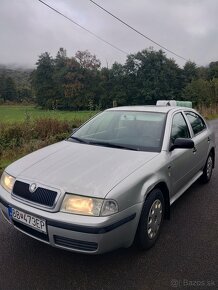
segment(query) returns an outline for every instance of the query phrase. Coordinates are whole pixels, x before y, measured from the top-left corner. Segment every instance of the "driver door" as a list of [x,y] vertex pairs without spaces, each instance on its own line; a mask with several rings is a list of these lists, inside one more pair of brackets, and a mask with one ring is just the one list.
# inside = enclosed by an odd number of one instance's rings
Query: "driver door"
[[[171,175],[172,189],[173,195],[177,193],[193,178],[195,174],[194,169],[194,163],[195,148],[191,149],[175,149],[169,153],[170,162],[171,170],[170,169]],[[182,112],[174,114],[172,121],[171,135],[171,139],[170,141],[172,145],[176,138],[191,138],[190,131]]]

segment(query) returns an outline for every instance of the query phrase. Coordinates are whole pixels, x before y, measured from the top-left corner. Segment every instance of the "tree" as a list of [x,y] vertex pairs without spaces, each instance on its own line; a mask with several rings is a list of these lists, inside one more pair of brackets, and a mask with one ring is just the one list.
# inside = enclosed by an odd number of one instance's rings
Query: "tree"
[[213,104],[217,104],[218,96],[218,80],[214,81],[216,80],[211,81],[200,79],[195,79],[197,80],[193,80],[188,84],[184,90],[183,94],[185,99],[192,101],[195,105],[203,105],[209,106]]
[[197,78],[199,79],[203,79],[207,80],[208,78],[208,68],[203,66],[199,66],[201,67],[197,67]]
[[74,57],[73,57],[69,59],[68,59],[66,64],[67,72],[65,76],[64,87],[64,98],[62,104],[63,108],[71,109],[75,109],[78,110],[84,108],[84,104],[85,104],[82,94],[83,84],[83,76],[81,72],[81,68],[79,63],[78,63]]
[[101,64],[100,60],[94,55],[93,55],[87,50],[83,51],[77,51],[75,55],[75,57],[78,61],[83,69],[85,69],[96,70],[100,68]]
[[154,103],[159,99],[174,99],[180,95],[181,87],[181,71],[175,61],[167,58],[163,51],[144,50],[134,55],[130,55],[127,59],[126,66],[125,64],[128,80],[127,84],[128,92],[128,101],[134,104],[150,104]]
[[4,95],[5,80],[5,76],[6,75],[2,74],[0,76],[0,99],[4,101],[5,101],[5,99],[3,95]]
[[5,77],[3,74],[0,78],[0,98],[3,99],[4,103],[6,101],[16,101],[18,96],[16,86],[14,80],[10,77]]
[[[36,69],[32,74],[32,86],[37,103],[43,108],[83,110],[84,109],[103,109],[112,106],[114,101],[119,105],[136,105],[155,104],[158,99],[178,99],[191,100],[196,104],[203,103],[208,104],[217,103],[217,88],[218,62],[214,62],[210,63],[209,67],[197,67],[195,63],[188,61],[182,69],[177,65],[173,59],[169,59],[162,50],[156,51],[152,49],[145,49],[137,53],[128,55],[124,65],[115,62],[111,68],[105,67],[101,68],[101,62],[87,50],[83,51],[77,51],[74,57],[69,58],[65,49],[61,47],[54,59],[46,52],[40,55]],[[17,87],[18,95],[18,100],[29,98],[30,93],[27,83],[23,83],[23,85]],[[7,78],[5,76],[0,79],[0,99],[3,95],[3,90]],[[9,82],[10,91],[12,91],[13,84]],[[11,99],[12,94],[6,98]]]
[[99,107],[104,108],[112,107],[113,98],[111,92],[112,86],[113,86],[111,78],[111,72],[109,68],[103,67],[101,71],[100,78],[100,90]]
[[208,75],[209,79],[218,78],[218,61],[214,62],[211,62],[209,65],[208,71]]
[[53,59],[47,51],[39,56],[39,58],[36,64],[37,64],[37,68],[32,74],[32,84],[35,92],[36,98],[37,103],[44,108],[52,109],[54,106],[55,99],[54,74],[54,61]]
[[115,102],[119,105],[127,105],[127,93],[125,87],[126,89],[127,80],[125,72],[125,67],[120,64],[116,62],[112,65],[112,67],[110,71],[110,75],[111,87],[110,91],[111,95],[110,101],[117,101]]
[[18,88],[17,91],[17,100],[20,102],[26,101],[27,102],[33,101],[32,96],[32,92],[30,88],[31,87],[25,86]]
[[63,108],[64,92],[65,79],[67,72],[67,63],[68,59],[67,54],[65,49],[61,48],[60,48],[54,60],[54,83],[55,97],[54,108],[56,109],[60,108],[59,109]]
[[91,54],[88,50],[84,51],[78,51],[75,55],[76,60],[77,60],[80,65],[81,70],[80,71],[83,76],[83,87],[81,93],[83,96],[84,104],[85,108],[88,104],[88,108],[91,109],[98,108],[99,106],[99,101],[101,92],[99,82],[100,84],[100,75],[101,73],[99,69],[101,65],[100,61],[96,56]]
[[182,73],[184,84],[185,85],[191,82],[192,80],[197,79],[198,75],[198,72],[196,64],[193,62],[190,61],[186,62],[186,63],[183,68],[183,73]]

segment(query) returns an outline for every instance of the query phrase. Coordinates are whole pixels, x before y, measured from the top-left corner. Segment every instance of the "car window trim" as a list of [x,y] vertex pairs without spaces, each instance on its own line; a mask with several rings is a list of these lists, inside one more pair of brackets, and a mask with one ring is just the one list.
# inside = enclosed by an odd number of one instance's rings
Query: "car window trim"
[[192,139],[192,134],[191,134],[189,126],[185,117],[183,113],[183,111],[176,111],[172,116],[171,126],[170,130],[169,146],[170,146],[171,141],[170,140],[171,140],[171,136],[173,124],[173,120],[174,118],[177,114],[181,114],[185,122],[188,129],[189,137],[189,139]]
[[161,152],[163,147],[164,139],[166,128],[167,121],[168,115],[169,112],[168,111],[165,115],[165,119],[163,125],[161,136],[161,146],[159,147],[160,151],[158,152]]
[[[191,111],[184,111],[184,114],[187,119],[188,123],[189,123],[193,134],[193,138],[199,135],[204,132],[204,131],[208,129],[207,124],[201,115],[195,112]],[[191,123],[188,118],[186,114],[187,113],[191,113],[197,115],[199,118],[200,116],[201,121],[202,119],[205,125],[205,128],[199,132],[195,134],[191,125]]]
[[171,117],[171,123],[170,134],[168,142],[168,152],[170,152],[171,142],[171,136],[173,121],[173,117],[174,119],[175,115],[181,113],[183,117],[188,129],[189,135],[190,136],[189,139],[192,139],[192,133],[191,135],[192,131],[191,133],[190,128],[185,116],[184,115],[184,111],[180,110],[176,110],[178,111],[175,111]]

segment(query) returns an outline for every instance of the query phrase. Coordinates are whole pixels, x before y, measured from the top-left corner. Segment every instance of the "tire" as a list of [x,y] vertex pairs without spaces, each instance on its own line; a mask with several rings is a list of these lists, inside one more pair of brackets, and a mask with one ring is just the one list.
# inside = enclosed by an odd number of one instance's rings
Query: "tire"
[[160,189],[156,189],[152,190],[146,199],[143,206],[140,218],[136,235],[136,240],[137,244],[140,249],[145,250],[151,248],[155,243],[160,233],[161,226],[163,222],[165,209],[164,197]]
[[205,165],[203,171],[203,175],[202,173],[201,179],[203,183],[208,183],[210,180],[212,175],[213,167],[213,156],[211,152],[208,157]]

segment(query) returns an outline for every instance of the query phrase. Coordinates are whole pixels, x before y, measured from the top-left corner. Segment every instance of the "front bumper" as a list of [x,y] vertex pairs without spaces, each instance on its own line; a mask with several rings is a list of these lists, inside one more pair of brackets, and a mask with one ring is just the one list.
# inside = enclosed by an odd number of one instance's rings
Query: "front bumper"
[[[137,204],[123,211],[108,217],[95,217],[76,215],[59,212],[50,212],[32,207],[12,198],[11,195],[0,186],[0,208],[4,216],[15,228],[28,235],[36,239],[51,245],[52,246],[76,252],[94,254],[99,254],[123,247],[129,247],[132,243],[134,239],[140,215],[142,204]],[[9,206],[46,220],[47,226],[47,235],[20,223],[16,221],[11,220],[8,213],[8,208]]]

